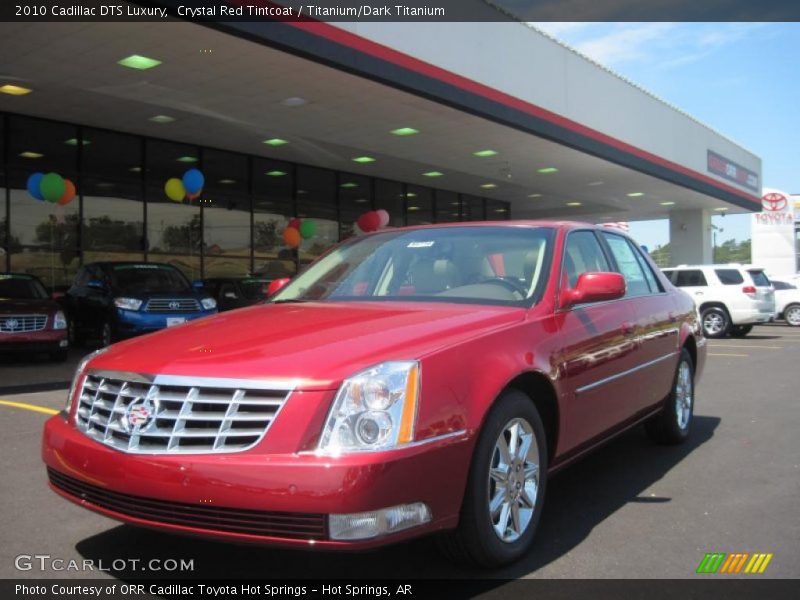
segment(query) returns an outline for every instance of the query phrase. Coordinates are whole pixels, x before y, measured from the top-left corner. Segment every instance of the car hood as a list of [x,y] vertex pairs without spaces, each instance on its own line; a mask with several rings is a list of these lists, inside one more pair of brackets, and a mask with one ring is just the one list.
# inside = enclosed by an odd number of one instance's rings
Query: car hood
[[190,323],[117,344],[91,362],[93,368],[142,373],[235,378],[255,378],[292,381],[301,389],[333,389],[348,375],[383,361],[416,359],[438,349],[524,319],[525,309],[468,304],[401,302],[326,302],[260,305],[194,321]]
[[48,299],[43,299],[39,300],[33,299],[10,299],[0,298],[0,314],[49,313],[53,312],[59,308],[55,301]]

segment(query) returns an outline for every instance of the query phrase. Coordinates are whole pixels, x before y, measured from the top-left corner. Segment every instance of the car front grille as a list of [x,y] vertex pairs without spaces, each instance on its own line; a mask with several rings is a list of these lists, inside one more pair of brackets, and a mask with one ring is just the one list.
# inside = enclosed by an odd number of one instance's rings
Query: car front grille
[[40,315],[0,315],[0,333],[21,333],[41,331],[45,329],[47,321],[47,315]]
[[92,485],[48,468],[49,481],[54,487],[70,495],[99,507],[127,516],[154,522],[184,526],[216,531],[303,540],[312,539],[318,540],[327,538],[326,515],[313,513],[271,512],[167,501],[125,494]]
[[152,299],[147,302],[145,310],[148,312],[196,312],[200,310],[200,303],[195,299]]
[[262,439],[288,396],[291,387],[280,383],[263,383],[256,380],[246,380],[143,375],[90,370],[83,383],[77,405],[76,420],[78,428],[91,438],[124,452],[140,454],[211,453],[242,451],[252,447]]

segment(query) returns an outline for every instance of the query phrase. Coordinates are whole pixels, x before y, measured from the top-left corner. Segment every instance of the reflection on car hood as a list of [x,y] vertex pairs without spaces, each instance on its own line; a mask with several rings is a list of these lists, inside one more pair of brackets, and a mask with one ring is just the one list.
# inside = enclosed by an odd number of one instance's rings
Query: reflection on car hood
[[442,347],[473,337],[482,332],[523,320],[525,309],[468,304],[404,302],[325,302],[319,303],[268,304],[221,314],[115,345],[92,363],[92,367],[141,373],[220,377],[301,380],[304,389],[329,389],[354,372],[386,360],[415,359]]
[[0,297],[0,314],[7,314],[11,313],[15,314],[32,313],[51,313],[58,309],[58,305],[53,300],[47,299],[9,299]]

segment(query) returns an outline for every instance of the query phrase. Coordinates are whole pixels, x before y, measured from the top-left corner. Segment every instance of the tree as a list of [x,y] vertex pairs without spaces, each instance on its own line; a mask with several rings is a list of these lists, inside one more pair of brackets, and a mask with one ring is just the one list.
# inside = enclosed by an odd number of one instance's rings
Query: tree
[[58,253],[62,264],[67,265],[77,258],[79,214],[75,213],[65,214],[63,219],[59,219],[53,214],[49,215],[47,219],[36,226],[35,237],[36,242],[46,249]]
[[729,239],[714,248],[713,259],[715,263],[725,264],[728,263],[744,263],[746,264],[751,262],[751,240],[745,240],[738,242],[733,239]]
[[8,239],[6,236],[7,220],[5,219],[0,220],[0,248],[4,248],[10,254],[18,252],[23,248],[18,238],[9,234]]
[[270,220],[268,221],[259,221],[254,224],[254,247],[265,250],[269,250],[279,246],[278,227],[278,220]]
[[649,253],[651,257],[658,267],[663,268],[669,266],[671,257],[670,252],[670,244],[669,243],[659,246]]
[[171,225],[165,228],[162,235],[162,240],[164,245],[169,251],[178,253],[199,254],[203,244],[202,225],[199,213],[194,215],[189,221],[182,225]]

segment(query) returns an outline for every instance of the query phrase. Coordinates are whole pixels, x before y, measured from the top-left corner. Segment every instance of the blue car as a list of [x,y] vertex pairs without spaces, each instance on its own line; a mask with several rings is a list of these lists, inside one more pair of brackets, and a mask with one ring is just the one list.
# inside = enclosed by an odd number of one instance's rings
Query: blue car
[[155,331],[216,313],[217,309],[216,301],[207,294],[195,288],[180,270],[168,264],[147,262],[98,262],[85,265],[78,271],[74,282],[61,300],[68,317],[70,339],[76,346],[91,338],[98,340],[103,347],[115,341]]

